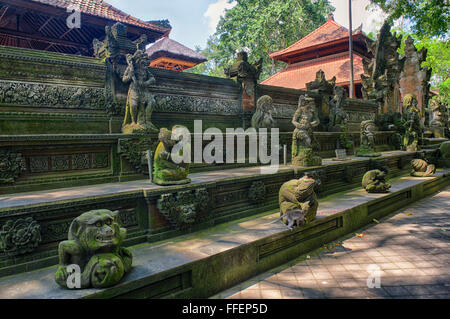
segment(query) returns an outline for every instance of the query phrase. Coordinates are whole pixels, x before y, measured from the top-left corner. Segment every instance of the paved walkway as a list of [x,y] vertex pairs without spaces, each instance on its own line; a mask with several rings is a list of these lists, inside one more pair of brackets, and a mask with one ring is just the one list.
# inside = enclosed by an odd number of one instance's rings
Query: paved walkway
[[[450,299],[450,187],[438,194],[420,201],[399,211],[394,215],[346,237],[300,258],[288,264],[261,275],[217,295],[213,298],[254,299],[360,298],[441,298]],[[371,265],[377,265],[380,270],[381,288],[368,288],[367,281],[369,275],[367,268]]]

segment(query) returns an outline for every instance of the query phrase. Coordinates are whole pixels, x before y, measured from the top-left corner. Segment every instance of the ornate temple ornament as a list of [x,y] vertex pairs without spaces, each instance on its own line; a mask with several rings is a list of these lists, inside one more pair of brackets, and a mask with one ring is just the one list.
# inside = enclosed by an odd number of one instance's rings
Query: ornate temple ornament
[[6,149],[0,149],[0,184],[9,184],[14,183],[24,169],[23,165],[23,158],[20,153],[16,153]]
[[248,196],[249,200],[253,203],[260,203],[265,200],[266,194],[266,187],[264,182],[262,181],[256,181],[258,182],[253,182],[249,190]]
[[38,247],[41,240],[41,232],[40,225],[31,217],[30,217],[7,221],[0,231],[0,250],[10,256],[14,256],[21,255],[32,252]]
[[168,220],[172,226],[178,229],[184,229],[189,227],[207,217],[209,205],[209,194],[206,188],[195,189],[197,190],[183,191],[176,193],[163,194],[157,202],[157,206],[159,210]]
[[334,89],[336,85],[336,79],[335,75],[331,80],[326,80],[325,74],[324,71],[320,70],[316,73],[316,77],[314,81],[305,84],[308,91],[312,91],[319,94],[323,94],[332,95],[334,91]]
[[242,51],[237,54],[237,60],[231,67],[224,70],[226,76],[230,78],[236,78],[238,82],[242,85],[243,89],[247,96],[251,97],[254,96],[256,84],[259,79],[262,69],[263,58],[261,58],[258,62],[254,64],[250,64],[248,61],[248,54],[244,51]]
[[405,58],[400,58],[397,50],[401,45],[402,36],[398,37],[390,32],[391,28],[389,23],[385,22],[380,31],[377,41],[372,43],[366,41],[368,49],[373,55],[373,59],[363,59],[364,73],[370,76],[361,75],[362,83],[362,91],[364,99],[376,100],[383,109],[383,113],[397,111],[400,103],[400,96],[398,88],[400,76],[405,62]]

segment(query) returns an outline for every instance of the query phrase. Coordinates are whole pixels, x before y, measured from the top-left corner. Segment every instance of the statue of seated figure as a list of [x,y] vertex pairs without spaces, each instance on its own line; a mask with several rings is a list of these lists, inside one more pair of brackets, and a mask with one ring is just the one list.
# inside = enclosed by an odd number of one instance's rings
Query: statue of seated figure
[[390,184],[386,182],[386,174],[384,171],[378,170],[371,170],[366,173],[363,177],[362,183],[362,187],[369,193],[387,193],[391,187],[391,185]]
[[[126,229],[120,227],[118,213],[104,210],[96,210],[85,213],[73,220],[70,226],[68,236],[68,240],[61,242],[58,249],[59,259],[59,265],[55,277],[56,282],[62,287],[71,289],[98,288],[103,288],[110,287],[118,283],[127,272],[130,271],[132,264],[132,253],[127,249],[120,246],[126,236]],[[80,271],[80,279],[78,283],[76,279],[72,281],[71,276],[73,270],[72,266],[78,266]]]
[[[161,128],[158,137],[160,142],[154,154],[154,159],[153,182],[156,184],[165,186],[168,185],[178,185],[190,183],[191,180],[187,177],[189,173],[189,163],[182,162],[180,163],[175,163],[172,157],[172,150],[175,145],[181,141],[181,139],[172,139],[172,133],[179,128],[181,129],[185,127],[179,125],[175,125],[170,132],[167,128]],[[183,148],[180,148],[179,156],[183,158]]]
[[[283,216],[290,211],[300,210],[305,212],[304,221],[304,225],[314,220],[316,216],[319,203],[315,192],[316,180],[307,176],[300,179],[288,181],[281,186],[279,193],[280,216]],[[282,219],[287,225],[289,221],[285,218]]]

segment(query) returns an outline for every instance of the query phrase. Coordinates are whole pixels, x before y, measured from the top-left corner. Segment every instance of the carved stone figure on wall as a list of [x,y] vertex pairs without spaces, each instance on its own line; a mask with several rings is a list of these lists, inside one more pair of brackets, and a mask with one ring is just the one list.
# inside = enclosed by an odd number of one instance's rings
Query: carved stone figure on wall
[[375,132],[378,131],[374,121],[368,120],[361,122],[361,138],[360,149],[356,156],[367,157],[377,157],[382,155],[379,153],[375,152]]
[[316,180],[315,180],[307,175],[299,179],[292,180],[285,183],[281,186],[279,193],[280,216],[287,225],[290,221],[288,216],[295,212],[302,215],[301,220],[297,221],[297,226],[309,223],[315,219],[319,203],[318,202],[317,196],[314,190],[316,186]]
[[[191,180],[188,178],[189,170],[189,164],[182,161],[179,164],[174,162],[172,155],[172,148],[178,143],[183,141],[181,139],[173,139],[172,134],[178,129],[184,127],[179,125],[175,125],[170,132],[167,128],[160,128],[159,139],[160,142],[154,154],[154,159],[153,182],[159,185],[178,185],[190,183]],[[183,148],[181,148],[178,155],[182,158],[183,156]]]
[[386,174],[384,171],[380,170],[376,169],[378,170],[372,170],[365,173],[362,180],[362,187],[369,193],[384,193],[388,192],[391,187],[391,186],[386,180]]
[[418,104],[416,96],[412,94],[407,94],[404,98],[403,104],[406,120],[404,123],[405,131],[405,135],[403,141],[403,145],[406,149],[406,151],[415,152],[419,150],[419,142],[423,129],[420,120],[420,111],[417,107]]
[[13,256],[22,255],[34,251],[38,246],[41,240],[41,236],[40,225],[31,217],[21,219],[7,221],[0,230],[0,251],[5,253],[9,256]]
[[128,134],[138,132],[156,132],[159,130],[151,123],[151,118],[155,103],[155,99],[148,89],[156,81],[149,69],[150,60],[147,54],[141,50],[137,50],[134,55],[127,55],[127,60],[128,66],[122,79],[124,83],[130,83],[127,99],[125,116],[123,124],[122,131],[124,134]]
[[17,178],[19,177],[23,169],[22,164],[23,166],[23,158],[20,153],[16,153],[6,149],[2,149],[0,152],[0,184],[7,184],[14,183]]
[[412,168],[411,175],[411,176],[416,177],[429,177],[434,175],[436,171],[436,166],[432,164],[428,164],[425,160],[419,159],[414,159],[411,163]]
[[326,80],[325,74],[324,71],[320,70],[316,73],[316,79],[313,81],[306,84],[306,87],[308,91],[312,91],[317,93],[322,94],[332,95],[335,87],[336,81],[336,77],[334,77],[330,80]]
[[105,26],[105,39],[103,42],[96,39],[93,40],[94,55],[95,57],[104,59],[108,58],[113,65],[123,64],[127,61],[121,61],[122,58],[128,54],[134,54],[136,50],[140,50],[145,51],[145,47],[147,42],[147,36],[144,34],[140,36],[137,40],[131,41],[127,36],[127,26],[119,22],[111,26]]
[[175,193],[163,194],[157,202],[157,207],[162,214],[166,217],[172,226],[178,229],[185,229],[192,226],[196,222],[201,222],[203,219],[208,217],[209,199],[209,191],[205,188],[200,188],[195,190],[182,191]]
[[251,123],[253,128],[257,129],[261,128],[265,128],[269,129],[275,127],[275,121],[272,116],[273,108],[273,99],[269,96],[266,95],[259,98],[257,102],[256,110],[252,118]]
[[299,99],[299,103],[298,108],[293,117],[292,123],[295,127],[293,134],[292,149],[292,164],[296,166],[316,166],[321,165],[322,161],[320,157],[316,156],[313,156],[312,144],[313,138],[313,129],[319,125],[320,121],[318,117],[314,99],[301,95]]
[[397,35],[390,32],[391,28],[389,23],[385,22],[381,29],[376,42],[370,42],[366,41],[368,50],[373,56],[372,60],[367,59],[363,59],[364,73],[369,75],[368,77],[363,74],[361,75],[362,83],[362,91],[364,99],[372,99],[377,101],[381,107],[381,113],[396,112],[399,108],[400,100],[399,83],[400,75],[403,69],[405,58],[400,58],[397,50],[401,44],[401,37],[397,37]]
[[346,97],[346,93],[344,88],[340,86],[336,86],[334,90],[334,95],[330,102],[331,107],[330,114],[330,131],[335,131],[337,132],[341,131],[341,126],[346,124],[349,118],[347,113],[343,109],[343,103]]
[[[116,284],[123,278],[124,274],[130,271],[132,264],[132,254],[127,248],[120,247],[126,236],[126,229],[120,227],[118,213],[104,210],[96,210],[85,213],[73,220],[70,226],[68,236],[68,240],[61,242],[58,249],[59,259],[59,265],[55,277],[56,282],[62,287],[74,289],[95,288],[104,288],[112,286]],[[79,287],[73,286],[69,279],[70,274],[74,271],[73,265],[78,266],[81,273],[81,281]]]
[[229,68],[225,68],[224,72],[227,77],[232,78],[236,77],[238,82],[242,85],[243,89],[247,96],[252,97],[254,96],[255,89],[256,85],[261,73],[262,69],[262,64],[263,60],[262,58],[256,63],[252,65],[248,61],[248,54],[244,51],[242,51],[237,54],[237,61]]

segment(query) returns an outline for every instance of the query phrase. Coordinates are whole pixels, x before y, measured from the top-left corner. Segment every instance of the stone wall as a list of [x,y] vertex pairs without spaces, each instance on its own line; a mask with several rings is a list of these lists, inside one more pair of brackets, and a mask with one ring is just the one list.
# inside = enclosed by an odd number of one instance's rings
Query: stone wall
[[[106,80],[108,71],[105,62],[99,59],[39,51],[4,47],[0,47],[0,135],[39,134],[104,134],[121,132],[122,115],[118,114],[114,115],[109,108]],[[233,80],[151,68],[157,82],[150,89],[155,96],[156,103],[153,121],[158,127],[170,127],[176,124],[182,124],[192,129],[193,121],[197,119],[203,120],[203,128],[213,127],[224,128],[249,127],[254,110],[243,110],[241,87]],[[274,115],[281,132],[291,132],[293,128],[291,120],[298,104],[298,99],[305,91],[261,85],[257,85],[256,96],[269,95],[274,99]],[[374,116],[377,106],[370,102],[357,100],[348,100],[343,107],[350,113],[351,131],[359,131],[358,123],[362,120]],[[128,87],[119,83],[115,88],[117,97],[124,110]],[[324,116],[322,97],[316,94],[309,93],[316,99],[320,115]]]

